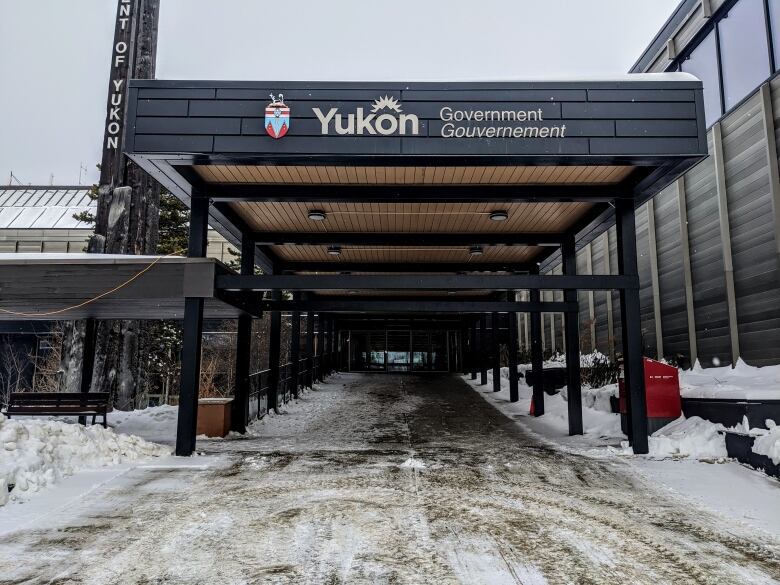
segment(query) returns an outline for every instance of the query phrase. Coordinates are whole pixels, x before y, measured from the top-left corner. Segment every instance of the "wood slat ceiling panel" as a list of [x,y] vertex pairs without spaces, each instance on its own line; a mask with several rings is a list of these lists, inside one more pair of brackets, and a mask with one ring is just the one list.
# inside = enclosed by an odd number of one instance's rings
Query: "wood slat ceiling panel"
[[[485,203],[322,203],[314,204],[293,202],[285,203],[233,202],[231,206],[252,229],[259,232],[340,232],[363,233],[381,232],[420,233],[473,233],[564,232],[592,208],[592,204],[579,202],[563,203],[515,203],[507,204]],[[310,221],[307,216],[309,209],[316,208],[328,213],[325,221]],[[499,209],[506,210],[509,214],[508,220],[499,222],[489,220],[490,212]]]
[[405,289],[401,290],[380,290],[382,291],[370,290],[340,291],[314,291],[317,296],[343,296],[348,295],[351,297],[355,296],[374,297],[441,297],[446,298],[471,297],[487,296],[496,291],[484,290],[460,291],[417,291]]
[[481,167],[467,166],[383,167],[360,166],[252,165],[194,165],[194,169],[206,182],[222,184],[334,184],[421,185],[444,184],[460,185],[477,184],[616,184],[628,177],[634,167],[628,166],[499,166]]
[[527,246],[486,246],[482,256],[470,256],[468,247],[390,247],[368,246],[343,246],[339,256],[328,255],[326,246],[288,245],[272,247],[273,252],[284,261],[293,262],[332,262],[336,271],[339,262],[380,263],[403,263],[444,262],[477,264],[487,262],[498,262],[521,263],[530,262],[543,248]]

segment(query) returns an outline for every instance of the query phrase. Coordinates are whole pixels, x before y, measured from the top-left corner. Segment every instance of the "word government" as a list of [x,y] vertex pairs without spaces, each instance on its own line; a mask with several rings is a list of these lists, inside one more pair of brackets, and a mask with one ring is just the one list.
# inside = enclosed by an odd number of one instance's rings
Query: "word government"
[[[565,138],[566,132],[566,125],[527,125],[528,122],[544,122],[543,109],[531,110],[455,110],[448,106],[444,106],[440,111],[439,117],[444,123],[441,128],[441,136],[445,138]],[[485,122],[520,122],[524,125],[501,125],[481,126],[472,124]]]
[[328,135],[332,121],[335,132],[340,135],[380,135],[387,136],[396,134],[405,135],[419,135],[419,120],[416,115],[402,113],[401,105],[398,100],[390,96],[383,96],[374,101],[370,113],[366,115],[363,108],[357,108],[355,113],[350,113],[345,116],[340,113],[338,108],[331,108],[326,115],[318,108],[312,108],[313,112],[321,125],[321,134]]

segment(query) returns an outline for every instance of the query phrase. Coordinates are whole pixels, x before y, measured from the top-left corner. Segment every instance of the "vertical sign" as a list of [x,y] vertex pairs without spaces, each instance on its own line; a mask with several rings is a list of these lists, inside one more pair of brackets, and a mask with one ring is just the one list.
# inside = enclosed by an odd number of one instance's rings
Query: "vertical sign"
[[118,0],[109,82],[109,86],[101,168],[100,184],[115,187],[123,183],[122,145],[125,127],[128,80],[132,72],[132,65],[134,58],[134,33],[136,24],[137,0]]

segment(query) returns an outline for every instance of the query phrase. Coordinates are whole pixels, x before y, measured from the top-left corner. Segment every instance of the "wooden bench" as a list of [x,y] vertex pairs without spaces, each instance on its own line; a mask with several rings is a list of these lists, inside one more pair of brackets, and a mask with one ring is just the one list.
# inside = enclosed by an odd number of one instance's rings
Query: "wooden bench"
[[13,416],[77,416],[81,417],[92,416],[92,424],[95,424],[96,416],[103,416],[103,427],[107,428],[107,413],[109,409],[109,393],[105,392],[93,393],[46,393],[24,392],[22,393],[11,393],[8,407],[5,414],[9,419]]

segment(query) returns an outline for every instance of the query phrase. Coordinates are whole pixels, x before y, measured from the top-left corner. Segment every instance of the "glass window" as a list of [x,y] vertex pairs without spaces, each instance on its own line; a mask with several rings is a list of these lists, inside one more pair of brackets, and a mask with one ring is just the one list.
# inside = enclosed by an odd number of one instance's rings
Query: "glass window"
[[776,70],[780,68],[780,0],[768,0],[771,29],[772,29],[772,38],[775,66]]
[[715,34],[713,30],[694,50],[689,58],[681,63],[681,70],[695,76],[703,82],[704,90],[704,99],[706,123],[708,127],[720,118],[722,111]]
[[719,22],[718,27],[720,42],[725,104],[726,110],[730,109],[759,86],[770,75],[770,67],[767,41],[764,5],[763,0],[741,0],[729,12],[726,18]]

